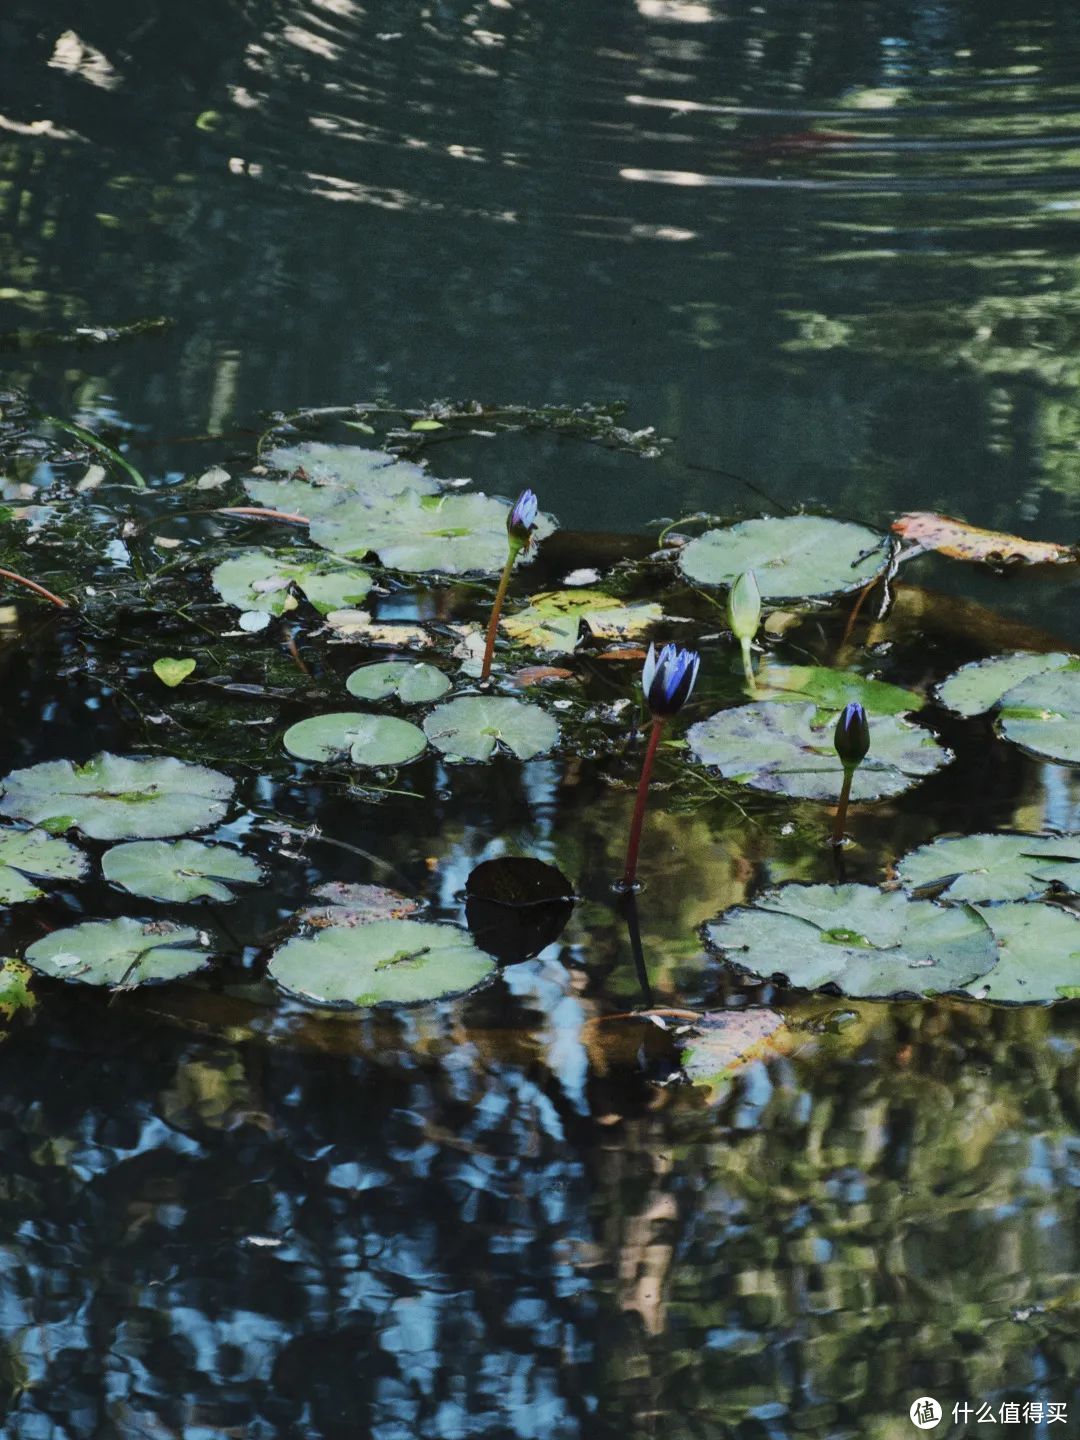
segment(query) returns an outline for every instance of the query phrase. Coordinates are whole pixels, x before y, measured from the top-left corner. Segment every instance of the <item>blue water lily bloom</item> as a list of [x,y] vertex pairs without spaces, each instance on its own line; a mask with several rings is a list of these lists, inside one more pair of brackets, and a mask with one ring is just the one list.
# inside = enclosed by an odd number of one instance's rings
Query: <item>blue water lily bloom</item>
[[535,524],[538,512],[538,500],[532,489],[525,489],[519,496],[507,518],[507,530],[511,540],[521,545],[528,545]]
[[642,682],[644,694],[651,713],[659,718],[675,715],[687,701],[694,687],[700,663],[698,652],[684,649],[680,650],[672,643],[667,643],[657,655],[654,645],[650,646],[643,670]]
[[857,767],[870,749],[870,734],[868,718],[862,704],[853,701],[848,703],[838,719],[834,734],[834,744],[838,756],[845,767]]

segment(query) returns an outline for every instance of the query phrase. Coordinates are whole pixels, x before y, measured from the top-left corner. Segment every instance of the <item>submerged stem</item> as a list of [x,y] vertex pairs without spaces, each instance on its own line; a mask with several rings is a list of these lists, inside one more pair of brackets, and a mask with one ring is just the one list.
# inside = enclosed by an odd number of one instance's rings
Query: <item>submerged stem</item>
[[845,766],[844,776],[832,833],[832,843],[836,846],[842,845],[852,782],[856,766]]
[[649,783],[656,753],[665,723],[664,717],[654,717],[651,732],[643,763],[632,820],[622,884],[623,890],[632,890],[635,883],[638,855]]
[[490,675],[494,648],[500,616],[514,563],[521,547],[511,540],[509,552],[494,600],[486,635],[485,648],[480,678],[481,683],[487,681]]

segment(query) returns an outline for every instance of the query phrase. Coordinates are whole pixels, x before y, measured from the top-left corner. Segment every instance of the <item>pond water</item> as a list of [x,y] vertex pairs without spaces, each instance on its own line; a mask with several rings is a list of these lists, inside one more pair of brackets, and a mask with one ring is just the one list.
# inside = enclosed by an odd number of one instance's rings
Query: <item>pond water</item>
[[[1072,544],[1080,501],[1080,11],[1068,3],[652,0],[386,0],[144,0],[5,0],[0,16],[0,465],[9,503],[44,508],[5,525],[1,561],[78,603],[64,614],[19,590],[0,609],[0,772],[107,751],[205,762],[238,786],[215,838],[245,849],[267,878],[230,904],[138,901],[97,876],[3,911],[6,955],[78,922],[126,916],[205,927],[220,960],[204,977],[117,993],[43,980],[0,1044],[0,1410],[4,1440],[542,1437],[900,1437],[917,1396],[938,1398],[949,1434],[982,1433],[981,1405],[1018,1435],[1068,1434],[1080,1415],[1080,1006],[811,996],[734,975],[702,941],[702,924],[778,882],[832,882],[828,806],[719,781],[677,746],[662,754],[641,856],[640,947],[611,886],[620,871],[642,747],[630,736],[641,658],[608,661],[602,644],[542,661],[573,672],[520,693],[561,719],[565,743],[554,755],[460,767],[432,753],[392,774],[291,760],[281,734],[304,717],[351,708],[344,679],[386,646],[329,641],[305,606],[248,634],[206,579],[230,546],[287,546],[289,528],[208,513],[252,473],[269,413],[373,401],[369,433],[310,420],[299,429],[322,440],[413,448],[435,477],[511,498],[529,484],[562,527],[513,586],[511,607],[582,568],[622,565],[619,598],[656,600],[703,656],[700,687],[670,733],[747,699],[719,603],[648,556],[664,524],[699,510],[724,519],[810,509],[886,531],[899,512],[931,509],[1004,531]],[[426,917],[458,925],[473,866],[506,853],[557,864],[580,897],[560,938],[461,999],[336,1016],[284,997],[264,978],[267,958],[321,884],[380,884],[424,902]],[[849,625],[851,599],[783,612],[761,639],[771,664],[845,666],[930,696],[957,665],[999,652],[1080,650],[1076,569],[1016,574],[927,556],[903,567],[890,614]],[[1080,831],[1078,774],[934,703],[927,722],[956,759],[898,797],[851,810],[847,879],[876,887],[904,853],[944,833]],[[620,424],[664,437],[653,457],[604,436],[469,421],[401,436],[402,412],[441,400],[532,406],[627,405]],[[370,608],[385,625],[427,624],[434,659],[450,670],[449,625],[484,626],[492,585],[378,578]],[[146,492],[84,448],[46,413],[102,433],[148,479]],[[719,1044],[689,1079],[680,1066],[694,1014]],[[168,689],[150,668],[162,656],[195,660],[193,676]],[[233,477],[220,492],[194,481],[220,465]],[[161,316],[146,334],[94,335]],[[74,836],[96,866],[105,844]]]

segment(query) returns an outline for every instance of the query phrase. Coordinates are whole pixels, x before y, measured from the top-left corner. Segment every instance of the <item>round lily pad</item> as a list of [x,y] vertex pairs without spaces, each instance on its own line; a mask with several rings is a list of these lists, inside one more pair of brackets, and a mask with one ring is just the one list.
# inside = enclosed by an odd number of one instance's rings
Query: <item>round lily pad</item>
[[851,996],[870,997],[962,991],[987,973],[997,961],[997,948],[993,933],[981,913],[967,906],[944,906],[863,885],[788,885],[765,893],[754,906],[732,908],[706,927],[706,937],[733,965],[762,978],[783,975],[791,985],[809,990],[831,985]]
[[[725,778],[768,792],[821,801],[837,800],[844,773],[832,743],[836,714],[811,705],[772,701],[748,704],[723,711],[690,727],[686,737],[697,760],[716,767]],[[898,795],[951,760],[952,756],[929,731],[893,715],[871,716],[871,750],[855,773],[851,793],[854,801],[869,801]]]
[[759,699],[780,701],[813,701],[834,716],[850,702],[857,701],[873,716],[902,714],[920,709],[924,702],[919,693],[849,671],[837,670],[824,666],[802,666],[777,664],[770,661],[759,669],[757,681]]
[[939,893],[934,897],[971,903],[1031,899],[1044,893],[1051,886],[1059,886],[1080,894],[1080,836],[1049,837],[1013,834],[979,834],[953,838],[942,838],[909,852],[899,863],[896,874],[905,891],[934,887]]
[[436,667],[425,662],[397,661],[386,661],[363,666],[353,672],[346,681],[346,689],[359,700],[375,701],[395,695],[405,704],[419,704],[436,700],[451,689],[451,682],[445,674]]
[[309,718],[293,725],[284,734],[283,743],[289,753],[303,760],[325,762],[349,758],[354,764],[371,767],[399,766],[417,758],[427,748],[424,734],[415,724],[393,717],[357,712],[338,712]]
[[235,783],[221,772],[173,758],[140,759],[104,753],[80,766],[66,760],[49,761],[12,773],[4,779],[0,813],[29,821],[55,833],[75,826],[91,838],[106,840],[175,836],[212,825],[224,817]]
[[268,974],[288,993],[318,1005],[357,1008],[386,1003],[411,1004],[435,1000],[472,989],[494,971],[493,962],[477,948],[468,934],[455,926],[411,920],[383,920],[354,927],[331,926],[312,936],[291,939],[273,955]]
[[731,585],[742,573],[753,570],[762,598],[769,600],[793,600],[837,594],[861,588],[883,571],[889,558],[884,536],[858,524],[809,515],[755,519],[707,532],[687,544],[680,554],[680,566],[687,579],[706,585]]
[[1072,660],[1068,666],[1036,674],[1010,690],[1002,697],[997,723],[1000,735],[1031,753],[1062,764],[1080,765],[1080,661]]
[[17,831],[11,830],[0,833],[0,904],[8,905],[38,898],[44,893],[25,877],[30,876],[64,880],[79,880],[86,872],[89,862],[84,854],[65,840],[51,836],[40,830]]
[[968,663],[960,668],[937,686],[935,693],[940,703],[961,716],[970,717],[994,708],[1006,693],[1030,677],[1068,665],[1075,657],[1062,653],[1039,654],[1028,652],[1012,652]]
[[177,979],[205,967],[211,955],[196,930],[166,922],[144,922],[126,917],[105,922],[87,922],[50,933],[30,946],[24,958],[34,969],[48,976],[92,985],[125,988]]
[[437,707],[423,722],[424,730],[429,740],[450,759],[484,761],[490,759],[498,746],[504,747],[519,759],[527,760],[551,750],[559,741],[559,727],[554,718],[538,706],[504,697],[467,696]]
[[988,906],[981,911],[997,940],[999,950],[997,964],[971,987],[980,997],[993,1001],[1016,1003],[1045,1003],[1059,999],[1080,997],[1080,916],[1053,904],[1014,903]]
[[187,902],[202,898],[225,902],[234,898],[229,883],[257,883],[262,877],[261,869],[253,860],[229,846],[181,840],[134,842],[113,847],[102,857],[102,871],[107,880],[134,894],[157,900]]
[[366,571],[316,554],[305,560],[295,552],[274,553],[264,549],[252,548],[221,562],[211,573],[212,584],[225,601],[246,613],[258,612],[280,616],[287,608],[292,586],[300,589],[315,608],[322,614],[359,604],[371,590],[371,577]]
[[[460,574],[471,572],[493,573],[503,570],[508,554],[506,523],[510,508],[506,502],[478,493],[422,494],[410,489],[382,504],[345,503],[326,516],[314,519],[309,531],[311,541],[335,552],[360,558],[375,552],[385,566],[402,571]],[[554,527],[549,517],[538,515],[533,540],[543,539]],[[522,554],[522,560],[528,560],[535,545]]]

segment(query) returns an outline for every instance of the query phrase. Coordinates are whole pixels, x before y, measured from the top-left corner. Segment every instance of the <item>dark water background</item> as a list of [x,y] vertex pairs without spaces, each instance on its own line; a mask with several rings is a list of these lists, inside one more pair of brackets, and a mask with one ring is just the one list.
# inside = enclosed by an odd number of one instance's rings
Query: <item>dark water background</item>
[[[907,1436],[911,1400],[1070,1404],[1068,1426],[1010,1425],[1012,1435],[1073,1433],[1080,1415],[1080,1025],[1074,1007],[1015,1012],[961,1004],[835,1008],[811,1045],[741,1072],[720,1095],[654,1083],[662,1063],[598,1049],[587,1022],[637,999],[624,933],[608,902],[629,801],[600,770],[540,762],[484,775],[428,773],[429,807],[393,797],[376,808],[302,775],[271,786],[249,768],[233,833],[278,866],[276,885],[229,920],[245,941],[229,993],[171,993],[113,1003],[53,988],[37,1021],[0,1045],[0,1393],[10,1440],[540,1437]],[[935,507],[985,525],[1071,542],[1080,494],[1080,11],[1070,3],[639,0],[358,4],[358,0],[6,1],[0,9],[0,333],[171,317],[169,333],[108,347],[9,346],[0,373],[48,411],[127,431],[132,457],[159,482],[249,448],[263,410],[355,400],[628,401],[628,421],[674,437],[656,463],[538,437],[450,446],[437,465],[505,494],[528,482],[573,530],[632,530],[691,509],[758,513],[760,493],[884,525],[897,510]],[[269,1008],[257,983],[258,943],[321,879],[392,880],[452,918],[470,866],[507,846],[559,861],[585,897],[562,944],[463,1005],[336,1025]],[[750,844],[740,818],[721,803],[687,818],[658,809],[646,843],[645,948],[658,1001],[711,1008],[746,1001],[702,953],[695,926],[765,878],[827,878],[812,807],[775,805]],[[143,745],[139,715],[161,701],[120,647],[100,661],[69,632],[5,651],[4,767]],[[945,829],[1076,827],[1071,775],[990,743],[911,795],[856,818],[863,879],[878,881],[889,857]],[[1077,645],[1076,583],[999,579],[927,561],[917,578]],[[895,677],[914,684],[977,652],[973,615],[938,602],[895,645]],[[124,911],[121,897],[62,895],[8,926],[9,949],[67,917]],[[257,819],[271,813],[362,847],[378,864],[311,842],[284,856]],[[826,657],[838,634],[801,638]]]

